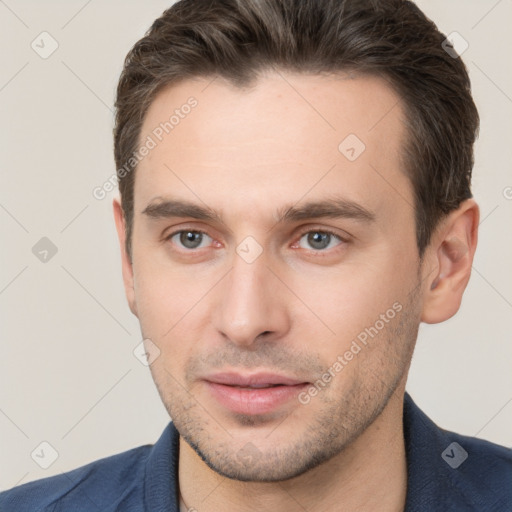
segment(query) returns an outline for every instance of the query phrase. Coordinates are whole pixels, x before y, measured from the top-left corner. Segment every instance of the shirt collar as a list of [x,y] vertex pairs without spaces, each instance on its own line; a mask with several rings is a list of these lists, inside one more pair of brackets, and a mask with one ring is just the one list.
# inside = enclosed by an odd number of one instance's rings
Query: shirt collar
[[406,391],[404,398],[403,426],[407,463],[408,483],[405,512],[422,511],[438,511],[441,503],[443,512],[452,510],[465,501],[459,490],[454,487],[450,471],[452,471],[441,455],[450,443],[445,431],[438,427],[415,403]]
[[179,439],[179,433],[174,425],[171,421],[167,426],[159,439],[150,452],[146,465],[146,470],[144,486],[145,502],[145,509],[149,512],[179,512],[179,487],[178,483]]

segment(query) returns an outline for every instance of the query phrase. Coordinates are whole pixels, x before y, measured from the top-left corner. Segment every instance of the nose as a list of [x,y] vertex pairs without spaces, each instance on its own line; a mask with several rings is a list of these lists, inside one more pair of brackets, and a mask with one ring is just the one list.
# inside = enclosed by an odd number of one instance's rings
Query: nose
[[213,316],[213,321],[217,330],[233,343],[248,348],[252,346],[257,338],[264,335],[277,338],[283,336],[290,327],[289,318],[281,284],[278,279],[268,267],[266,259],[262,255],[254,261],[249,263],[235,253],[231,270],[223,281],[223,285],[218,290],[217,303]]

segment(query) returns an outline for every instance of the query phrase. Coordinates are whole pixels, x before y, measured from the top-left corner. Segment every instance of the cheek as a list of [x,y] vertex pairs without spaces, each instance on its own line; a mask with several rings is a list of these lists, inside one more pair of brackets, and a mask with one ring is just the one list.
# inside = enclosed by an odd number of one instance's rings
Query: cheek
[[[297,317],[297,322],[303,326],[304,334],[298,337],[297,341],[303,344],[300,348],[307,352],[315,351],[320,359],[328,368],[338,362],[334,372],[343,377],[334,379],[332,391],[366,382],[368,387],[377,386],[379,380],[386,381],[388,373],[393,372],[394,362],[401,358],[404,351],[403,329],[400,325],[409,303],[407,279],[411,270],[404,268],[397,268],[392,257],[388,256],[382,251],[381,257],[375,259],[376,264],[352,265],[350,269],[340,267],[339,272],[327,274],[323,280],[306,281],[303,276],[295,281],[297,293],[315,314],[314,316],[308,311]],[[320,341],[312,345],[311,339]],[[382,364],[386,360],[390,364]],[[339,356],[343,357],[340,363]]]
[[[212,285],[206,276],[187,272],[179,268],[134,260],[134,284],[138,315],[143,337],[151,339],[159,348],[162,356],[154,363],[156,375],[159,381],[167,379],[166,370],[178,374],[199,345],[197,341],[203,338],[210,317],[205,296]],[[165,364],[165,369],[159,368]]]
[[134,289],[137,306],[138,316],[144,336],[149,338],[158,340],[169,335],[169,330],[173,329],[185,315],[195,298],[191,285],[186,286],[183,279],[179,279],[177,275],[160,266],[134,258]]
[[[317,329],[329,339],[337,339],[340,344],[348,342],[364,328],[371,325],[395,303],[403,298],[404,282],[394,273],[392,261],[386,264],[386,258],[376,258],[379,264],[361,263],[341,266],[337,269],[326,269],[323,275],[319,274],[309,277],[302,273],[296,275],[291,287],[304,304],[296,303],[300,309],[303,320],[308,319],[308,329]],[[303,307],[307,304],[309,312]]]

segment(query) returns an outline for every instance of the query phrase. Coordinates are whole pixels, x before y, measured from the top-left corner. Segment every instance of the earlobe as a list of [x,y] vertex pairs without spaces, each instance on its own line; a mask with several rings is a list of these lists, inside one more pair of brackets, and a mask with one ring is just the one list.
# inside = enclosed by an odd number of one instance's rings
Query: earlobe
[[470,278],[473,260],[476,249],[479,218],[479,207],[473,199],[468,199],[462,203],[458,209],[450,214],[441,224],[433,237],[431,250],[435,253],[433,278],[426,280],[430,283],[425,293],[421,320],[426,323],[439,323],[452,317],[459,310],[463,294]]
[[135,298],[133,266],[132,262],[126,251],[126,226],[125,219],[120,201],[116,198],[113,199],[113,213],[120,246],[121,255],[122,271],[123,280],[125,289],[125,293],[130,309],[135,316],[137,316],[137,310]]

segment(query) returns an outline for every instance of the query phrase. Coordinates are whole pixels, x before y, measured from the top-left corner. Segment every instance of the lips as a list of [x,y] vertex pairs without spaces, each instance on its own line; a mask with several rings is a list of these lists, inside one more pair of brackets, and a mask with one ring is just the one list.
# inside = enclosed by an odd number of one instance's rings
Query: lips
[[[310,383],[289,377],[271,373],[261,373],[246,375],[225,372],[211,375],[204,379],[208,389],[215,400],[224,408],[236,413],[248,415],[263,414],[274,411],[291,401]],[[296,399],[295,404],[300,403]]]
[[207,380],[211,382],[230,386],[261,388],[271,386],[284,385],[291,386],[304,383],[303,381],[272,373],[260,373],[249,375],[245,375],[234,373],[226,372],[222,373],[214,374],[205,378]]

